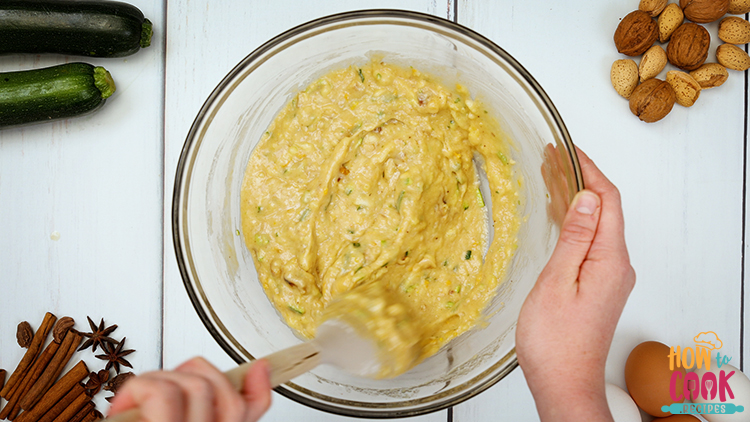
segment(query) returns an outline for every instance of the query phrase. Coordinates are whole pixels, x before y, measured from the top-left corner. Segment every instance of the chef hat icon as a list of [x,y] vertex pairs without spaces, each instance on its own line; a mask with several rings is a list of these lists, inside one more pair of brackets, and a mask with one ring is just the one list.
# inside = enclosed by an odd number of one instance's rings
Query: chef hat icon
[[708,332],[702,332],[695,336],[694,340],[696,344],[696,347],[702,347],[711,350],[718,349],[722,348],[723,344],[715,332],[710,331]]

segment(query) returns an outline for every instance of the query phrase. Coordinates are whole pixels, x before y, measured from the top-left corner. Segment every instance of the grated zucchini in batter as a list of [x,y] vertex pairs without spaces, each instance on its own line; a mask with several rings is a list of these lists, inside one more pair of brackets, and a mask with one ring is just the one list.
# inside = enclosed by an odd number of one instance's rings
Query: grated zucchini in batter
[[[347,291],[368,293],[355,295],[368,329],[379,343],[404,359],[380,375],[396,376],[435,352],[448,341],[474,326],[502,278],[515,249],[519,219],[517,215],[518,192],[512,178],[513,164],[497,124],[479,102],[473,101],[462,86],[451,92],[429,75],[410,68],[374,61],[362,67],[351,67],[330,72],[297,94],[272,122],[249,160],[241,193],[243,234],[266,293],[290,327],[306,337],[313,337],[328,305]],[[486,255],[488,238],[486,202],[480,190],[473,155],[481,155],[492,193],[493,241]],[[399,326],[386,316],[390,306],[399,319],[408,322],[409,336],[398,336]],[[352,316],[356,310],[344,307]]]

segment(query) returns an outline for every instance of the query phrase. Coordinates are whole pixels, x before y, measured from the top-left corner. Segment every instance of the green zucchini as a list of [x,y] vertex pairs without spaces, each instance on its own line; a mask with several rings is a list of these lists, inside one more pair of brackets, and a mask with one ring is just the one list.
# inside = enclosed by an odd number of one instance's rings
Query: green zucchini
[[105,100],[115,92],[115,84],[107,70],[84,63],[70,63],[46,68],[23,71],[0,73],[0,127],[11,126],[54,119],[71,117],[93,111],[104,104]]
[[122,2],[86,0],[79,1],[51,0],[1,0],[0,8],[0,54],[19,53],[52,53],[99,57],[120,57],[132,54],[150,45],[152,33],[152,23],[134,6]]

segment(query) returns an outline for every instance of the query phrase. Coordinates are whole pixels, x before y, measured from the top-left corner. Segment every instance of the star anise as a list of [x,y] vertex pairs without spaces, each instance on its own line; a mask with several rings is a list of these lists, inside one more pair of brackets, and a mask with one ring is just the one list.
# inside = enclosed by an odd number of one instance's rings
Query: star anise
[[105,353],[100,355],[96,355],[97,358],[108,361],[104,369],[110,370],[111,366],[115,368],[116,373],[120,373],[120,364],[132,369],[132,366],[124,357],[136,351],[131,349],[127,350],[122,350],[126,339],[125,336],[116,346],[108,343],[102,343],[102,348]]
[[120,374],[119,374],[113,378],[104,386],[104,390],[112,392],[113,394],[117,394],[117,392],[126,381],[136,375],[132,372],[125,372]]
[[84,336],[88,338],[81,346],[78,350],[81,351],[89,347],[92,347],[92,352],[96,352],[97,346],[101,346],[104,350],[104,345],[107,344],[113,345],[118,343],[108,335],[113,332],[117,327],[117,325],[113,325],[105,328],[103,318],[102,318],[98,327],[94,323],[88,315],[87,318],[91,328],[91,333],[80,333]]
[[97,372],[90,372],[88,379],[84,386],[86,393],[89,397],[92,397],[98,393],[104,384],[108,381],[110,374],[109,369],[104,369]]

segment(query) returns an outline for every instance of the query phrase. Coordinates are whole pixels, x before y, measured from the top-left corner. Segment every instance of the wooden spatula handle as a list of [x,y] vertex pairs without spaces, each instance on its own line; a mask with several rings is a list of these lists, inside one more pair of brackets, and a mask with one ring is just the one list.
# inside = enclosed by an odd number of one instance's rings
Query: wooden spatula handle
[[[316,367],[321,363],[320,351],[314,342],[306,342],[268,355],[262,359],[268,361],[270,369],[270,381],[272,388],[276,387],[311,370]],[[240,370],[239,366],[226,374],[231,380],[235,376],[228,373]],[[239,379],[240,387],[246,370]]]
[[[272,389],[288,381],[313,369],[321,363],[320,351],[313,342],[306,342],[274,353],[263,358],[269,362]],[[242,390],[244,379],[246,374],[253,362],[242,364],[224,373],[238,392]],[[132,409],[106,419],[102,422],[137,422],[140,417],[139,409]]]
[[[308,342],[290,347],[261,358],[269,363],[271,377],[270,381],[272,388],[276,387],[311,370],[320,364],[320,351],[313,342]],[[253,362],[242,364],[235,368],[225,372],[225,374],[237,391],[241,391],[244,379],[247,372]]]

